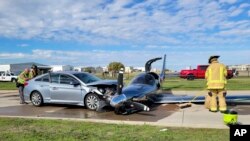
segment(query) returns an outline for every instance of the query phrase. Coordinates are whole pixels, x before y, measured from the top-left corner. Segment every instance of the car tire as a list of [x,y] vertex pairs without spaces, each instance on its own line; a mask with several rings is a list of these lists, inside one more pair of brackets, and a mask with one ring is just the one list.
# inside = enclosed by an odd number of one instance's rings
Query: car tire
[[32,93],[30,98],[31,102],[34,106],[38,107],[43,105],[43,98],[41,94],[37,91],[36,91]]
[[120,115],[124,115],[129,114],[126,109],[125,106],[126,105],[121,105],[117,107],[115,107],[114,112],[115,114]]
[[187,77],[187,80],[194,80],[194,75],[193,74],[189,74]]
[[17,81],[17,79],[13,78],[12,77],[11,82],[16,83]]
[[93,110],[97,110],[99,108],[100,104],[100,99],[97,94],[92,93],[88,94],[85,98],[84,103],[87,109]]

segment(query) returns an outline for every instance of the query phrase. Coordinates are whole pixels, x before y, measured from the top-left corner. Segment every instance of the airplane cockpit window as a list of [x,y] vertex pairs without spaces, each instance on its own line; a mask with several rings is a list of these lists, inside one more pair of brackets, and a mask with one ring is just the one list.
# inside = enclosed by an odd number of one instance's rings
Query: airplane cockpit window
[[149,74],[144,74],[140,75],[134,78],[131,82],[131,84],[141,84],[154,85],[155,83],[155,78]]

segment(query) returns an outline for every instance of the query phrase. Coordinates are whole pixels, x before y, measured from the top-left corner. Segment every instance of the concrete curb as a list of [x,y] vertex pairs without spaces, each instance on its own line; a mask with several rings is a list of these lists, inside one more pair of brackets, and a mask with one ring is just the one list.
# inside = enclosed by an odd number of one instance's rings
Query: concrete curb
[[132,121],[128,121],[116,120],[112,120],[88,119],[83,119],[71,118],[67,118],[49,117],[43,117],[23,116],[4,116],[0,115],[1,118],[14,118],[31,119],[37,119],[54,120],[60,120],[71,121],[88,122],[100,123],[111,124],[118,124],[135,125],[143,125],[158,126],[163,127],[180,128],[191,128],[208,129],[229,129],[229,127],[225,126],[217,125],[212,127],[206,124],[195,124],[197,125],[189,124],[183,124],[185,125],[175,123],[171,123],[165,124],[157,122],[150,122]]

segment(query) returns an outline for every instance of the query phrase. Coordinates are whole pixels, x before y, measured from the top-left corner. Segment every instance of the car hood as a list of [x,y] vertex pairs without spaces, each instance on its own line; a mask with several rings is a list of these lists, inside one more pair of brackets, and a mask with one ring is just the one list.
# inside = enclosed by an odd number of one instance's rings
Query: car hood
[[102,80],[94,82],[92,82],[85,85],[90,86],[103,85],[117,85],[117,80]]

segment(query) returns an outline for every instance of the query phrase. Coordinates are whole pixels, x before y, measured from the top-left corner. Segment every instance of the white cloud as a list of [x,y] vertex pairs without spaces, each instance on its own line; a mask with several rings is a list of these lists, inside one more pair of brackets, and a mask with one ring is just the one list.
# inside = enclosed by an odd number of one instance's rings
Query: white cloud
[[30,45],[28,44],[22,43],[24,44],[19,44],[16,46],[23,47],[28,47]]
[[238,29],[232,29],[230,30],[221,31],[219,34],[219,35],[232,36],[238,35],[238,36],[242,35],[240,36],[245,36],[250,37],[250,29],[240,29],[242,30]]
[[170,48],[168,46],[164,46],[156,45],[148,45],[146,46],[145,47],[145,48],[150,49],[165,49]]
[[[236,2],[235,0],[222,0],[218,1],[196,0],[181,0],[177,1],[165,0],[159,2],[158,0],[151,0],[139,2],[117,0],[109,2],[95,0],[89,1],[52,1],[48,0],[40,1],[27,1],[21,0],[17,2],[13,0],[8,1],[0,1],[0,37],[23,39],[56,40],[63,40],[84,42],[88,44],[101,45],[137,44],[158,44],[192,45],[197,43],[193,40],[200,42],[203,37],[199,38],[191,38],[199,34],[207,34],[207,36],[213,36],[218,33],[217,28],[223,28],[223,25],[232,25],[226,28],[234,28],[238,29],[237,23],[247,19],[232,21],[230,16],[236,16],[243,12],[243,9],[248,7],[250,3],[244,2],[238,8],[236,7],[230,10],[222,6],[223,2],[232,4]],[[230,37],[227,36],[223,37],[221,34],[220,39],[222,42]],[[248,36],[241,34],[241,40],[247,40]],[[250,26],[248,19],[247,25]]]
[[250,4],[248,3],[244,3],[240,5],[239,8],[246,8],[250,7]]
[[248,12],[248,16],[250,17],[250,9]]
[[27,58],[30,56],[28,54],[20,53],[0,53],[0,59],[16,59],[23,58]]
[[237,2],[237,0],[219,0],[220,3],[224,3],[233,4]]
[[232,12],[230,15],[231,16],[237,16],[243,12],[243,10],[241,9],[237,9],[233,11]]
[[[250,50],[248,49],[240,51],[236,49],[232,51],[225,49],[223,50],[218,50],[214,51],[213,49],[209,50],[205,50],[195,51],[191,49],[190,51],[180,51],[158,50],[148,50],[112,51],[99,50],[87,51],[79,52],[81,51],[73,51],[51,50],[44,50],[38,49],[34,50],[30,53],[0,53],[0,61],[3,59],[21,59],[27,62],[36,62],[45,64],[49,65],[68,64],[76,66],[105,66],[112,61],[119,61],[128,66],[144,66],[145,62],[150,59],[157,57],[162,57],[166,52],[167,56],[166,64],[168,68],[175,70],[179,70],[188,67],[186,66],[191,66],[195,67],[198,64],[207,64],[207,60],[210,55],[218,54],[221,55],[220,60],[224,63],[228,65],[233,64],[243,64],[241,63],[249,64],[249,58]],[[161,68],[162,65],[162,61],[159,61],[155,63],[154,62],[153,67]]]
[[199,0],[179,0],[178,3],[179,6],[183,8],[193,8],[198,6],[200,2]]

